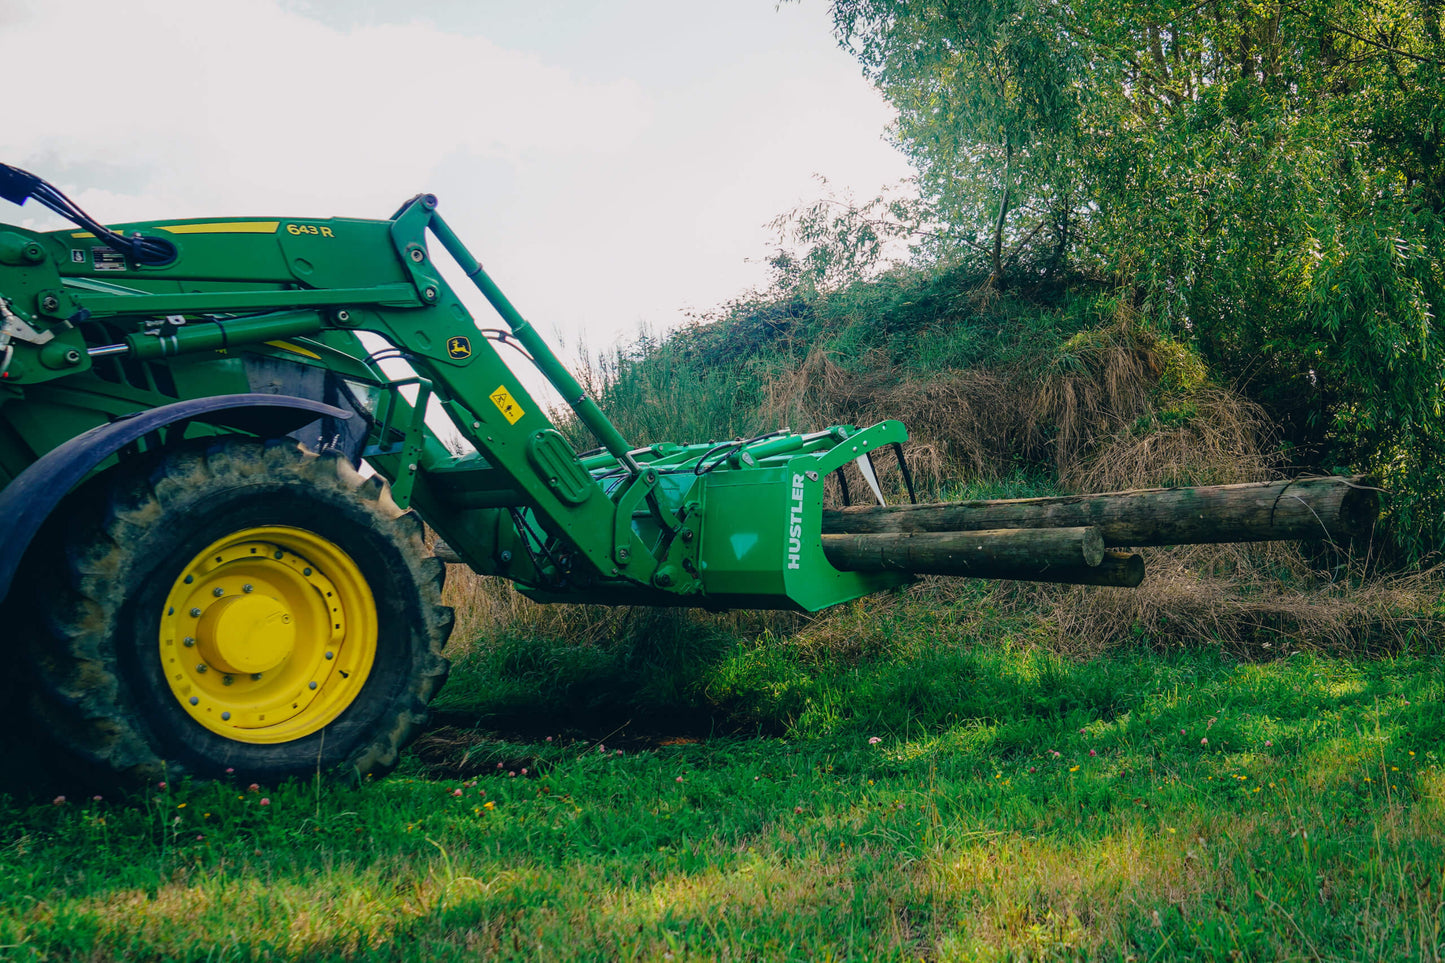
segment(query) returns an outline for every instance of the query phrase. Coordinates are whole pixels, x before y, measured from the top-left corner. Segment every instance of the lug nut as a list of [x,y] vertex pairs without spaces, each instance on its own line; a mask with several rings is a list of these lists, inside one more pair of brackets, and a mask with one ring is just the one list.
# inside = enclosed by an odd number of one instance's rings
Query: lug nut
[[221,717],[223,721],[229,721],[231,717],[231,713],[228,711],[222,713]]
[[318,684],[315,680],[308,683],[308,689],[314,690],[317,688]]
[[183,640],[183,645],[186,647],[191,647],[195,646],[196,642],[195,638],[187,636]]
[[222,597],[224,594],[224,588],[218,587],[213,590],[213,596],[218,597]]
[[253,673],[250,678],[254,681],[258,681],[262,679],[262,673]]
[[199,698],[192,696],[189,700],[189,704],[192,706],[197,706],[199,702]]
[[208,665],[204,663],[199,663],[196,667],[196,672],[202,674],[208,671]]
[[202,614],[201,608],[193,607],[190,611],[191,617],[195,618],[199,618]]
[[52,312],[58,309],[59,305],[58,299],[53,296],[45,296],[41,302],[41,307],[44,312]]
[[324,656],[326,660],[332,660],[334,657],[334,651],[327,651]]
[[250,593],[254,591],[253,585],[249,584],[245,584],[242,589],[243,593]]
[[228,686],[232,685],[234,681],[233,677],[228,674],[223,677],[223,685]]

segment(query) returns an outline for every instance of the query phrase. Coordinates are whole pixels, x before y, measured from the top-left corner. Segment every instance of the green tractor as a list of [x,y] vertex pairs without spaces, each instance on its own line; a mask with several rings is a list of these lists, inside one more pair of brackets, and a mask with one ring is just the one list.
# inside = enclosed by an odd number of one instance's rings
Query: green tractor
[[[338,768],[363,776],[384,774],[427,720],[427,704],[446,678],[451,611],[440,602],[445,565],[425,545],[423,520],[474,571],[506,578],[537,601],[815,610],[909,582],[921,571],[1137,585],[1138,557],[1105,550],[1134,535],[1103,532],[1088,519],[1051,514],[1044,526],[940,522],[944,505],[825,511],[825,489],[846,499],[845,467],[881,501],[874,455],[902,461],[906,429],[896,421],[695,444],[629,445],[441,219],[434,196],[417,195],[387,220],[266,218],[182,219],[103,227],[37,176],[0,164],[0,196],[18,205],[32,198],[76,225],[47,233],[0,225],[0,585],[13,707],[56,763],[113,782],[182,775],[268,780]],[[493,348],[498,341],[522,352],[566,401],[600,446],[578,454]],[[437,252],[450,256],[500,315],[502,328],[481,329],[435,267]],[[439,410],[470,450],[456,455],[425,420]],[[1344,508],[1355,485],[1336,501],[1341,528],[1360,524],[1361,507]],[[1272,514],[1266,537],[1291,537]]]

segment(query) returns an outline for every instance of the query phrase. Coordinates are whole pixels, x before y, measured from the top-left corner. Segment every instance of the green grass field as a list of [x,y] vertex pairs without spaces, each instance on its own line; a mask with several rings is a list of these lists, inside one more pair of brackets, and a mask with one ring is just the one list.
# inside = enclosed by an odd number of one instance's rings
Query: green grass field
[[861,630],[866,606],[844,615],[839,638],[857,629],[858,646],[809,644],[809,633],[685,620],[634,626],[630,645],[495,638],[462,650],[439,707],[443,724],[422,739],[396,776],[357,788],[320,779],[275,787],[168,785],[114,798],[0,799],[0,958],[22,960],[878,959],[1435,960],[1445,951],[1445,768],[1445,673],[1433,648],[1358,659],[1287,650],[1246,662],[1209,647],[1163,649],[1144,640],[1089,659],[1064,658],[1011,634],[1008,619],[966,618],[967,597],[894,627],[884,618]]

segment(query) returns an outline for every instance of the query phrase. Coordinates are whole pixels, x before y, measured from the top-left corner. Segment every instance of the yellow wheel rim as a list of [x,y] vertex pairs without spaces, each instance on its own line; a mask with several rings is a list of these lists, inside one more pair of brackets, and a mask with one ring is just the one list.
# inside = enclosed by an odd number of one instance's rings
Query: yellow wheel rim
[[377,649],[378,625],[374,596],[354,560],[328,539],[296,527],[276,526],[244,529],[215,542],[191,559],[176,577],[165,600],[160,623],[159,642],[161,661],[171,692],[190,717],[210,731],[236,741],[263,745],[290,741],[315,733],[336,719],[356,698],[372,669]]

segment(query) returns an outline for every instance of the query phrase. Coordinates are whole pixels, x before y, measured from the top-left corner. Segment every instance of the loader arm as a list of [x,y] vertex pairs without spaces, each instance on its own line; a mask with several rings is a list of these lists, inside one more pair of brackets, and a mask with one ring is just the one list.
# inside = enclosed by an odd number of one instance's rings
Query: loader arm
[[[92,369],[139,364],[172,374],[242,362],[254,389],[258,367],[311,369],[369,399],[372,422],[362,455],[388,481],[397,504],[414,507],[476,571],[509,577],[540,599],[816,609],[908,580],[902,573],[842,573],[830,566],[820,550],[823,479],[840,466],[907,437],[896,421],[861,432],[846,426],[804,436],[787,432],[718,443],[633,449],[441,217],[433,195],[408,200],[390,220],[261,218],[151,222],[88,230],[0,236],[0,285],[30,295],[11,299],[16,326],[0,388],[46,397]],[[493,347],[500,338],[521,349],[602,445],[585,463]],[[502,329],[481,329],[437,268],[435,257],[450,256],[496,312]],[[450,451],[424,419],[433,399],[471,451],[460,455]],[[280,393],[305,396],[288,374],[267,383]],[[118,237],[149,245],[143,255],[117,251]],[[387,375],[384,360],[405,361],[409,374]],[[386,347],[369,351],[361,335],[379,336]]]

